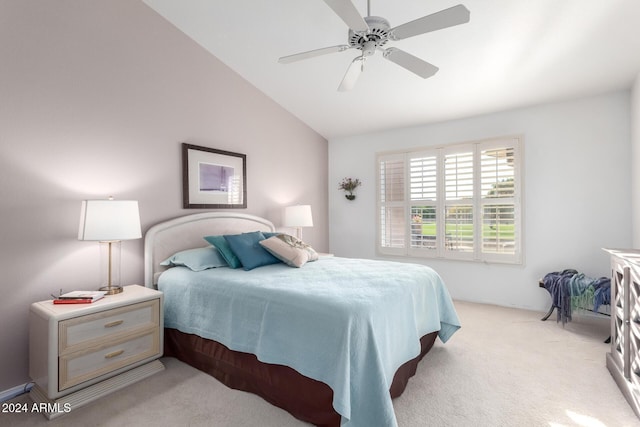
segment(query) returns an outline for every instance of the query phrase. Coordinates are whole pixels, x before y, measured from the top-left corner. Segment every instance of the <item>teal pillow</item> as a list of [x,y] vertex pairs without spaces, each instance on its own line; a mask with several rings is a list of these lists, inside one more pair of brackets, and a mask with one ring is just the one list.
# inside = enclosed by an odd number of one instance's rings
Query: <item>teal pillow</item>
[[205,236],[204,239],[218,249],[219,252],[222,256],[230,268],[236,269],[242,266],[242,264],[240,260],[235,254],[223,236]]
[[279,232],[262,232],[265,239],[267,239],[271,237],[280,235],[283,233]]
[[223,267],[227,266],[227,263],[216,248],[211,246],[207,247],[191,249],[178,252],[159,264],[165,266],[184,266],[194,271],[200,271],[212,268]]
[[250,270],[262,266],[282,262],[266,250],[259,244],[260,241],[265,240],[265,236],[259,231],[255,232],[234,235],[225,235],[224,237],[234,253],[239,258],[244,270]]

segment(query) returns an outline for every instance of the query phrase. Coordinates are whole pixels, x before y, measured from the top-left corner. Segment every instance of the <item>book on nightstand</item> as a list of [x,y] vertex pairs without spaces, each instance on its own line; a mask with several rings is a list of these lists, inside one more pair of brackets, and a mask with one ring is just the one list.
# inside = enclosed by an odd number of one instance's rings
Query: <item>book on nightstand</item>
[[91,303],[100,299],[107,293],[103,291],[73,291],[63,294],[62,294],[53,300],[53,304],[78,304]]

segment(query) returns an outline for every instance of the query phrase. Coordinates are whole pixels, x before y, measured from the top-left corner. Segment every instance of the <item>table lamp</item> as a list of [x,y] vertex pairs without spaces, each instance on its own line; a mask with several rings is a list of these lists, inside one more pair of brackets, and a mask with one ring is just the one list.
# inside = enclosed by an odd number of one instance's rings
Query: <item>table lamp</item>
[[284,213],[283,224],[286,227],[296,227],[296,237],[302,241],[302,232],[301,227],[312,227],[313,225],[312,214],[310,205],[297,205],[293,206],[285,207]]
[[[120,241],[125,240],[137,239],[142,238],[138,205],[138,201],[122,200],[114,200],[110,198],[106,200],[86,200],[82,202],[80,222],[78,236],[78,240],[96,241],[107,245],[106,270],[106,286],[102,286],[99,290],[104,291],[109,295],[120,293],[124,289],[119,285],[120,261]],[[116,277],[114,277],[114,257],[113,250],[115,245],[118,250],[116,263],[118,268]]]

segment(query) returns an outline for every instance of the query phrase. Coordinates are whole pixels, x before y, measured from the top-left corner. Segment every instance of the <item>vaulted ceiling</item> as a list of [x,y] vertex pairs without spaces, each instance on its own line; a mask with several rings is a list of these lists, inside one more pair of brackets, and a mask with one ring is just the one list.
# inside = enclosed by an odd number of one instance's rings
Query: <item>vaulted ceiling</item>
[[[392,27],[461,3],[470,11],[470,23],[387,43],[439,67],[438,73],[426,80],[385,59],[380,51],[366,60],[363,72],[352,91],[336,91],[350,63],[361,52],[351,49],[285,65],[277,62],[279,57],[329,46],[347,44],[347,26],[323,0],[188,0],[142,0],[244,78],[325,137],[333,138],[465,117],[629,88],[640,71],[640,0],[369,0],[371,15],[385,17]],[[367,15],[367,0],[352,0],[362,17]]]

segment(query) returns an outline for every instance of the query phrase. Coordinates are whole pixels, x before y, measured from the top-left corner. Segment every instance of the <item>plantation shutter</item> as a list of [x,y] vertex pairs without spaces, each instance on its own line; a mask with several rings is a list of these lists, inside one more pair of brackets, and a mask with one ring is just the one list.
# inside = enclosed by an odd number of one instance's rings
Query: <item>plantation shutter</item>
[[444,223],[445,251],[456,257],[467,258],[472,258],[474,251],[474,207],[473,203],[474,191],[474,153],[473,146],[467,145],[445,150],[444,161],[445,213]]
[[517,249],[516,244],[516,192],[517,186],[515,162],[516,156],[516,146],[494,145],[481,149],[481,203],[482,225],[481,237],[482,243],[482,252],[489,254],[516,254]]
[[405,228],[406,228],[405,213],[405,165],[404,155],[387,155],[382,157],[378,161],[379,168],[378,172],[379,176],[378,180],[379,186],[379,244],[383,252],[393,254],[398,252],[399,250],[403,252],[406,245]]
[[377,153],[378,196],[377,250],[380,254],[511,263],[521,263],[523,258],[522,249],[521,164],[521,141],[519,137],[500,138],[398,153]]
[[437,206],[438,182],[437,151],[427,151],[419,153],[412,153],[409,158],[410,178],[410,196],[411,200],[410,209],[410,254],[425,250],[432,251],[437,250]]

